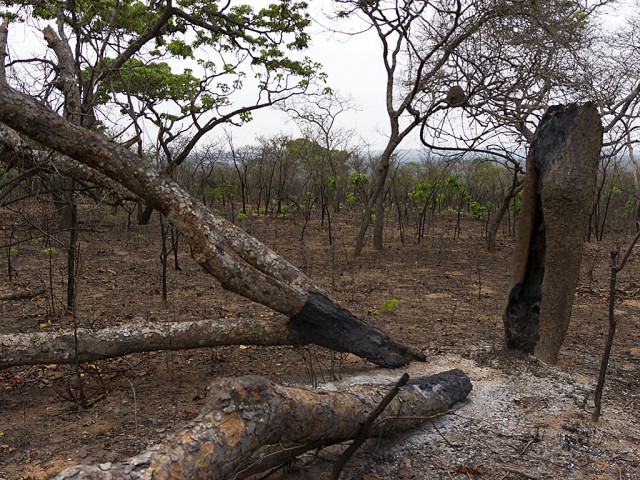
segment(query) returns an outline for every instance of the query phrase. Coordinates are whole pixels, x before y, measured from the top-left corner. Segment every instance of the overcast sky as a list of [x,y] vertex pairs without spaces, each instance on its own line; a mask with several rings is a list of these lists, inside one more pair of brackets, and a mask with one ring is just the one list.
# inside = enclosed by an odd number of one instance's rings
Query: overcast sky
[[[347,112],[339,116],[339,128],[357,131],[353,144],[365,143],[375,150],[383,148],[385,144],[385,133],[388,123],[384,103],[385,76],[381,56],[381,45],[375,33],[367,32],[353,36],[328,32],[326,27],[332,25],[326,14],[331,12],[333,4],[332,0],[313,0],[309,8],[315,21],[310,29],[312,40],[311,48],[303,53],[323,65],[323,71],[328,74],[328,85],[341,96],[352,98],[354,104],[360,110]],[[236,145],[254,144],[258,136],[270,136],[283,133],[299,137],[300,131],[284,112],[274,109],[264,109],[254,113],[253,121],[241,128],[231,130]],[[14,57],[27,58],[47,48],[45,42],[37,31],[26,32],[16,23],[9,27],[9,48]],[[256,9],[274,0],[244,0]],[[341,22],[340,27],[346,30],[356,28],[353,21]],[[401,148],[409,148],[418,146],[419,142],[408,140]],[[255,99],[256,93],[254,89],[246,98]],[[222,138],[224,132],[218,132]]]
[[[385,146],[388,123],[384,102],[385,96],[384,92],[386,79],[382,61],[381,44],[375,33],[371,31],[352,36],[328,32],[326,27],[334,26],[327,16],[332,10],[334,2],[330,0],[312,0],[309,8],[315,21],[311,28],[312,45],[304,54],[323,65],[323,71],[328,74],[328,85],[342,97],[351,97],[359,111],[345,112],[339,116],[338,127],[357,132],[352,139],[352,147],[363,142],[373,150],[380,150]],[[236,145],[254,144],[258,136],[270,136],[283,133],[299,137],[300,132],[296,125],[283,112],[273,109],[254,112],[254,120],[240,129],[233,129],[232,134]],[[35,39],[22,31],[15,23],[10,29],[9,48],[23,58],[30,56],[36,47],[46,48],[40,34]],[[404,140],[400,148],[421,148],[417,134]],[[362,28],[351,20],[340,22],[339,27],[345,30]],[[274,0],[244,0],[256,9]],[[248,98],[255,100],[255,89]],[[619,8],[614,18],[621,18]]]
[[[342,113],[338,118],[339,128],[356,131],[356,137],[362,137],[362,141],[375,150],[383,148],[386,143],[385,135],[388,123],[385,106],[385,86],[386,78],[382,61],[382,47],[375,32],[366,32],[353,36],[326,31],[331,22],[325,15],[331,13],[332,2],[327,0],[315,0],[309,5],[315,21],[311,28],[312,36],[312,45],[306,53],[309,57],[323,65],[323,71],[328,74],[328,85],[340,95],[351,98],[359,110]],[[249,125],[233,132],[234,140],[241,144],[249,144],[254,142],[256,136],[263,135],[269,136],[281,133],[288,133],[295,136],[300,134],[299,129],[288,118],[286,114],[276,110],[262,110],[254,114],[254,119]],[[408,139],[400,148],[417,147],[419,142]],[[352,22],[339,24],[342,29],[357,28]],[[257,6],[267,2],[257,1],[247,2]],[[353,138],[354,145],[360,138]]]
[[[311,58],[321,63],[329,77],[328,82],[329,86],[342,95],[351,97],[360,110],[356,112],[347,112],[339,116],[339,126],[345,129],[353,129],[359,137],[373,150],[382,150],[386,144],[386,133],[388,129],[388,119],[385,106],[385,85],[386,79],[382,59],[382,46],[375,32],[371,31],[352,36],[328,32],[327,27],[349,30],[361,29],[352,20],[342,21],[336,25],[327,17],[335,4],[330,0],[314,0],[309,2],[312,15],[316,20],[312,28],[312,44],[307,53]],[[254,122],[241,130],[234,132],[234,138],[244,144],[252,143],[257,135],[270,135],[281,133],[299,134],[299,130],[289,121],[284,113],[272,110],[264,110],[254,115]],[[609,30],[622,23],[634,8],[638,8],[638,0],[619,0],[611,6],[603,9],[600,19]],[[400,144],[400,149],[422,148],[417,130],[415,131]],[[248,0],[249,3],[257,7],[272,0]],[[359,138],[353,138],[354,147]]]

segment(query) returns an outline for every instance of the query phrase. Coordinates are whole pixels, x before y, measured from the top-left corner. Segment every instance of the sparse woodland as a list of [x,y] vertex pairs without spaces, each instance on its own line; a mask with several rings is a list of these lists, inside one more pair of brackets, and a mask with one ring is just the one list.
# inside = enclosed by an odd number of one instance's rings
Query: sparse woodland
[[[0,1],[0,340],[0,478],[445,478],[639,478],[640,290],[636,252],[640,197],[636,149],[640,84],[637,72],[636,9],[614,28],[608,28],[610,2],[375,2],[333,1],[331,21],[344,33],[371,29],[380,39],[390,130],[382,152],[357,142],[357,133],[335,126],[344,113],[357,107],[305,53],[310,41],[311,19],[306,3],[282,1],[258,8],[236,2],[168,1]],[[602,122],[602,141],[592,199],[582,206],[585,242],[567,335],[556,357],[508,350],[503,321],[523,205],[533,170],[525,161],[549,105],[588,102]],[[253,111],[277,107],[295,119],[301,135],[261,136],[251,145],[237,145],[233,128],[250,128]],[[39,38],[43,51],[21,52],[11,48],[12,31]],[[410,134],[420,135],[424,148],[406,150],[401,142]],[[249,90],[254,99],[240,103],[238,93]]]

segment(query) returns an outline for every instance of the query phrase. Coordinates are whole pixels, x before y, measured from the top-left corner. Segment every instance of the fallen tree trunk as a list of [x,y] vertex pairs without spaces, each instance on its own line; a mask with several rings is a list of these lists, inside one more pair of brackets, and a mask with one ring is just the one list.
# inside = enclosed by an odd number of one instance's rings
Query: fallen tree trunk
[[0,369],[14,366],[46,364],[71,364],[88,362],[121,356],[132,353],[162,350],[180,350],[227,345],[261,345],[265,346],[302,344],[302,340],[288,331],[286,318],[281,317],[270,320],[258,320],[250,318],[225,318],[209,320],[174,322],[151,322],[141,319],[135,319],[127,323],[102,329],[79,328],[75,331],[53,331],[4,335],[0,336]]
[[0,297],[0,301],[4,302],[9,301],[31,299],[41,295],[46,292],[46,288],[43,286],[39,286],[32,290],[28,289],[24,289],[13,294],[11,294]]
[[[205,405],[199,416],[165,442],[152,447],[144,453],[120,463],[76,466],[66,469],[57,476],[57,480],[94,479],[134,479],[151,478],[155,480],[180,478],[189,479],[242,479],[277,466],[310,449],[339,443],[357,437],[370,411],[374,410],[391,387],[376,385],[362,385],[351,387],[349,391],[331,392],[278,385],[262,377],[247,376],[234,379],[224,379],[211,384]],[[473,387],[464,372],[456,369],[430,376],[413,379],[403,387],[378,419],[371,431],[371,436],[387,435],[414,427],[427,419],[445,413],[456,403],[467,397]]]
[[[204,270],[219,280],[223,287],[295,319],[296,333],[305,332],[305,340],[334,350],[351,352],[384,367],[399,367],[413,360],[424,360],[424,356],[393,340],[383,332],[357,318],[337,305],[323,290],[299,270],[260,242],[194,199],[176,182],[162,174],[126,148],[93,131],[71,123],[33,98],[12,88],[0,80],[0,121],[29,137],[102,173],[145,200],[152,207],[163,213],[176,228],[180,230],[192,248],[195,258]],[[345,341],[342,329],[325,328],[320,336],[316,335],[317,329],[306,327],[336,319],[309,316],[309,312],[324,315],[339,312],[338,321],[348,323],[347,329],[358,342]]]
[[79,182],[96,186],[106,189],[111,192],[120,200],[135,200],[139,198],[116,182],[97,171],[67,157],[58,156],[54,159],[42,152],[37,151],[34,147],[26,142],[12,129],[0,123],[0,162],[4,164],[8,170],[18,167],[23,171],[27,169],[37,171],[44,175],[51,174],[58,174],[73,178]]

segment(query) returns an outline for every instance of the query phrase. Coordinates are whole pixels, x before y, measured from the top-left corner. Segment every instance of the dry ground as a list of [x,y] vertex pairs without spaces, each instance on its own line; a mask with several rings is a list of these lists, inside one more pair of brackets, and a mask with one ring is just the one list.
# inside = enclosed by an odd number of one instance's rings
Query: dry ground
[[[620,293],[616,308],[619,325],[604,398],[603,418],[599,424],[589,422],[593,391],[606,331],[609,250],[617,242],[624,246],[624,234],[601,244],[587,245],[570,331],[557,368],[546,366],[530,358],[502,352],[502,320],[513,241],[502,234],[498,254],[484,252],[480,222],[465,221],[460,239],[453,240],[453,219],[440,219],[422,244],[400,245],[392,219],[388,223],[386,249],[354,258],[351,248],[356,226],[352,215],[344,214],[336,219],[333,245],[328,245],[326,230],[313,222],[300,242],[301,221],[253,218],[241,224],[324,286],[350,311],[428,355],[429,363],[409,366],[409,372],[416,375],[460,367],[471,377],[475,388],[467,401],[449,415],[401,437],[371,440],[349,463],[341,478],[492,479],[640,479],[640,279],[640,250],[632,257],[629,265],[620,275]],[[318,348],[228,346],[223,348],[141,354],[85,366],[80,374],[91,407],[84,410],[71,400],[78,395],[78,375],[73,367],[51,365],[0,370],[0,479],[45,478],[72,464],[114,461],[138,453],[197,414],[211,378],[256,373],[284,382],[323,385],[333,389],[338,382],[394,381],[402,372],[381,369],[349,356],[339,356]],[[83,325],[105,326],[138,316],[157,321],[243,316],[270,316],[269,310],[223,291],[216,281],[202,273],[183,244],[180,250],[181,271],[169,270],[169,302],[162,305],[159,230],[156,217],[150,226],[126,228],[126,214],[111,216],[106,208],[85,206],[81,211],[82,220],[78,318]],[[11,257],[13,280],[9,282],[7,257],[3,255],[0,265],[0,296],[45,285],[48,292],[33,299],[0,302],[0,332],[40,331],[68,326],[72,319],[60,315],[65,266],[64,254],[46,255],[44,239],[38,238],[19,244],[19,254]],[[272,478],[327,478],[332,463],[343,447],[334,447],[306,457]],[[7,211],[1,218],[2,244],[8,244],[12,222],[24,226],[24,217]],[[36,228],[17,227],[13,239],[39,235]],[[397,299],[395,311],[383,310],[382,303]],[[56,313],[51,312],[51,289]],[[41,215],[32,219],[42,224]]]

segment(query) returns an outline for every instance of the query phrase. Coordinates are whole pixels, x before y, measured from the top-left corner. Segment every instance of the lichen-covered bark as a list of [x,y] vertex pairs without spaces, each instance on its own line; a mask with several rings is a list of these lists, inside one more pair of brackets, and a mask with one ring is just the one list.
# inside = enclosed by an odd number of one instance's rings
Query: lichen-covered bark
[[3,19],[0,23],[0,82],[6,82],[5,65],[5,61],[7,54],[6,48],[7,46],[8,26],[9,22],[8,19]]
[[[276,447],[270,454],[280,462],[293,458],[284,453],[299,454],[308,449],[342,442],[357,437],[368,415],[384,397],[391,386],[361,385],[339,392],[316,391],[297,387],[284,387],[261,377],[248,376],[235,379],[225,379],[211,383],[206,403],[200,415],[182,430],[142,454],[121,463],[71,467],[58,475],[57,480],[94,479],[144,479],[241,479],[277,465],[262,454],[268,446]],[[471,382],[461,370],[452,370],[429,377],[414,379],[404,386],[381,415],[371,432],[371,436],[386,435],[416,426],[428,418],[445,413],[452,405],[466,398],[472,388]]]
[[543,361],[555,363],[569,325],[574,294],[578,278],[589,213],[593,200],[599,156],[602,143],[603,127],[595,105],[589,103],[584,105],[557,106],[549,108],[543,117],[534,136],[527,161],[527,169],[523,195],[523,204],[512,285],[504,318],[507,346],[534,354]]
[[16,132],[5,125],[0,124],[0,160],[9,168],[16,166],[21,166],[26,162],[30,161],[33,157],[33,151],[30,146],[26,145],[21,139],[17,132]]
[[48,45],[54,52],[58,60],[57,70],[58,72],[58,79],[56,83],[57,88],[63,93],[65,99],[64,104],[65,118],[78,125],[88,125],[81,113],[81,97],[79,88],[76,79],[75,64],[68,40],[64,35],[64,29],[60,18],[58,22],[60,35],[63,35],[62,39],[51,26],[46,26],[43,30],[43,35]]
[[266,321],[249,318],[225,318],[210,320],[175,322],[149,322],[142,319],[135,319],[127,323],[101,329],[80,328],[75,331],[58,331],[0,335],[0,369],[20,365],[53,364],[74,364],[78,362],[88,362],[121,356],[132,353],[165,350],[179,350],[227,345],[293,345],[301,343],[300,339],[288,331],[286,318],[282,317]]
[[[31,98],[0,82],[0,121],[35,140],[102,173],[145,200],[148,205],[162,212],[182,233],[190,244],[196,259],[206,271],[218,279],[225,288],[269,307],[288,316],[296,316],[308,302],[310,293],[323,291],[295,267],[254,238],[215,214],[193,198],[174,181],[156,170],[127,149],[99,134],[73,124]],[[422,357],[401,346],[401,350],[380,364],[389,367],[396,367]],[[384,353],[368,351],[366,358],[377,363]],[[389,340],[388,349],[393,351],[397,345],[384,335]],[[361,342],[367,342],[364,334]],[[331,348],[331,345],[317,343]]]

